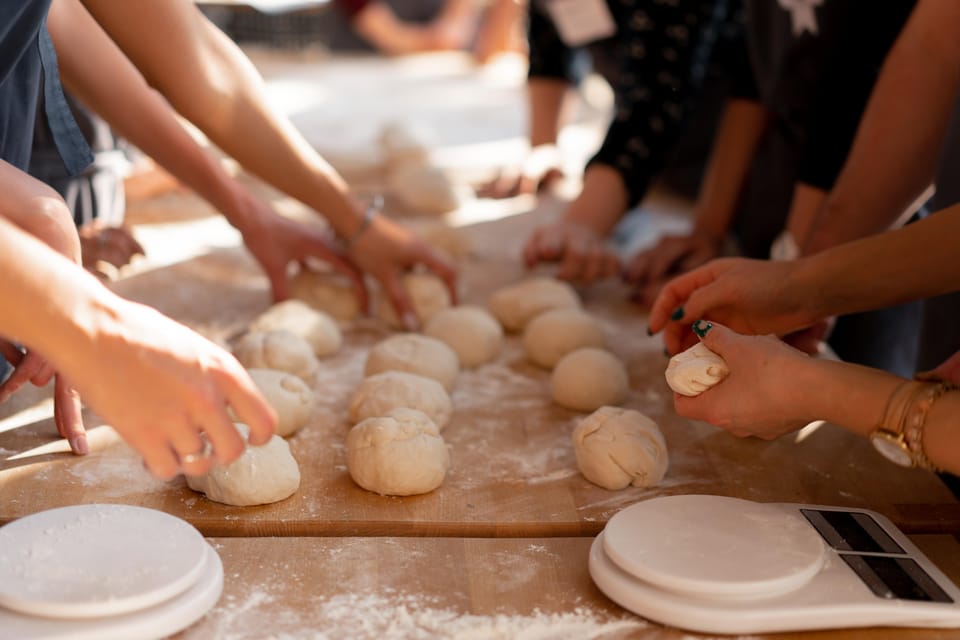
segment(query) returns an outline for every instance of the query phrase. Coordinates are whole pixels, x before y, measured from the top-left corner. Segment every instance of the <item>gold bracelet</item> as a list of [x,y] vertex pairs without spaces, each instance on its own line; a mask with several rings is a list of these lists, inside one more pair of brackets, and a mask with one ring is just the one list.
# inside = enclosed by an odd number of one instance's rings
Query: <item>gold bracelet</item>
[[916,466],[937,472],[942,470],[932,464],[926,454],[923,442],[923,434],[928,414],[935,402],[946,392],[957,390],[957,386],[944,382],[924,384],[921,389],[914,393],[903,419],[903,432],[912,457]]

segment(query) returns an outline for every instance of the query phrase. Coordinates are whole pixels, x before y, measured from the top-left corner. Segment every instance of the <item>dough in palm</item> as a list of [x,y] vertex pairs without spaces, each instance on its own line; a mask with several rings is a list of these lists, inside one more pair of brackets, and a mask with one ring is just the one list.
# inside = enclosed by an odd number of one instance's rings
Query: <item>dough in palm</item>
[[691,397],[696,396],[723,380],[728,375],[729,370],[724,360],[702,343],[697,343],[692,347],[672,357],[668,363],[665,373],[666,380],[671,389],[682,395]]
[[574,430],[572,437],[578,467],[586,479],[602,487],[613,490],[623,489],[628,486],[649,487],[657,485],[665,475],[669,462],[666,444],[660,429],[651,419],[637,411],[614,407],[604,406],[582,420]]

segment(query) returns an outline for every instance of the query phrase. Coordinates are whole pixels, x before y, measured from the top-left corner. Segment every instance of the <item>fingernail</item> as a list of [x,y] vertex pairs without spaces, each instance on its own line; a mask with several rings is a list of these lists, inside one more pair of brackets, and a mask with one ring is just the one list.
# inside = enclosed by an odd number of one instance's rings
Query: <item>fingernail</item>
[[668,358],[672,356],[667,348],[664,348],[663,351],[664,356],[668,357]]
[[654,335],[653,332],[649,326],[646,327],[646,332],[648,336],[652,336]]
[[699,336],[701,339],[705,337],[708,332],[713,328],[713,324],[707,321],[702,320],[698,320],[693,324],[692,328],[695,334]]
[[410,331],[417,331],[419,324],[417,316],[412,312],[407,312],[403,314],[402,319],[405,327]]
[[670,317],[671,320],[674,321],[680,320],[684,315],[684,310],[683,306],[679,306],[673,311]]
[[77,455],[85,455],[89,453],[89,446],[85,435],[79,435],[69,439],[71,450]]

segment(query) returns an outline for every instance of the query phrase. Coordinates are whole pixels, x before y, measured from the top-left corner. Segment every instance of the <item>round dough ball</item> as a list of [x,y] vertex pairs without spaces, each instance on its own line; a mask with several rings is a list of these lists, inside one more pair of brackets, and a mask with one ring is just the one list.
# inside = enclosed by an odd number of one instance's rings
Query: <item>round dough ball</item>
[[310,416],[314,401],[314,393],[308,385],[296,376],[285,372],[269,369],[251,369],[247,371],[252,379],[276,413],[278,418],[276,432],[277,436],[286,437],[291,435],[305,425]]
[[660,429],[651,419],[639,412],[622,408],[605,406],[583,419],[573,431],[572,439],[578,467],[586,479],[602,487],[613,490],[623,489],[630,485],[641,487],[653,487],[663,479],[669,464],[666,444]]
[[547,369],[553,368],[562,357],[574,350],[585,347],[603,348],[606,342],[601,325],[593,316],[578,308],[560,308],[545,312],[537,316],[527,324],[522,340],[525,353],[531,362]]
[[394,197],[409,214],[437,216],[456,210],[470,197],[465,189],[459,189],[441,169],[431,166],[405,164],[392,167],[387,175],[386,188],[389,194]]
[[313,308],[326,313],[336,320],[343,322],[351,322],[359,316],[361,311],[357,297],[349,281],[332,274],[320,273],[305,269],[292,278],[290,285],[292,297],[301,300]]
[[238,360],[247,368],[274,369],[290,373],[310,383],[320,366],[310,345],[301,337],[286,330],[276,331],[248,333],[241,338],[235,346],[233,351]]
[[576,350],[563,357],[554,368],[551,378],[552,399],[558,404],[569,409],[585,411],[592,411],[604,405],[616,405],[625,398],[628,388],[628,378],[625,366],[620,360],[610,353],[601,349],[589,347]]
[[335,321],[328,315],[311,307],[301,300],[291,299],[276,304],[257,318],[251,325],[251,330],[259,332],[285,330],[295,334],[306,340],[317,356],[322,357],[336,352],[342,346],[342,335]]
[[425,128],[409,122],[396,122],[387,123],[381,130],[378,141],[385,161],[390,170],[406,166],[426,166],[429,162],[430,146],[436,146],[433,134]]
[[430,492],[440,486],[450,465],[449,453],[436,425],[422,412],[411,409],[395,409],[386,416],[367,418],[353,427],[347,437],[348,470],[354,481],[364,489],[384,495],[406,496]]
[[578,295],[571,285],[562,281],[547,277],[535,277],[501,288],[492,294],[488,302],[489,309],[507,331],[516,332],[522,331],[530,320],[548,310],[559,308],[579,308],[581,304]]
[[404,333],[391,336],[373,346],[369,353],[365,364],[364,375],[369,376],[389,370],[403,371],[420,375],[436,380],[448,391],[452,389],[460,368],[456,353],[444,343],[436,339],[412,333]]
[[[432,273],[408,273],[403,276],[402,280],[421,326],[432,318],[438,312],[451,306],[450,294],[444,281]],[[389,299],[384,293],[377,306],[377,315],[395,329],[403,329],[404,325],[398,317]]]
[[696,396],[723,380],[728,375],[729,370],[724,360],[702,343],[697,343],[692,347],[672,357],[668,363],[665,373],[666,380],[671,389],[682,395],[691,397]]
[[[265,445],[257,447],[249,446],[239,458],[227,465],[215,466],[207,474],[200,476],[186,476],[188,486],[193,490],[204,493],[208,499],[228,505],[247,506],[277,502],[291,496],[300,486],[300,473],[298,465],[291,453],[288,443],[275,434]],[[236,426],[246,439],[249,432],[247,425],[238,422]]]
[[425,326],[424,334],[442,341],[455,351],[462,366],[466,368],[475,367],[493,360],[499,355],[503,347],[504,337],[502,327],[487,310],[476,306],[459,306],[442,310],[435,314]]
[[367,418],[387,415],[391,411],[398,408],[408,408],[418,410],[425,414],[442,430],[450,420],[453,410],[451,398],[442,385],[434,379],[402,371],[385,371],[364,379],[351,398],[349,409],[350,418],[355,423]]

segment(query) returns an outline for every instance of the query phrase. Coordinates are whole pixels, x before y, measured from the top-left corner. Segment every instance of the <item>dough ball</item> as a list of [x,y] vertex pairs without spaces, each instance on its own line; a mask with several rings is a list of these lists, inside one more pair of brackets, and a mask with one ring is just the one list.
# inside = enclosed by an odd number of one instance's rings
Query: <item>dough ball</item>
[[451,398],[442,385],[434,379],[411,373],[400,371],[385,371],[364,379],[351,398],[349,409],[350,418],[355,423],[371,417],[381,417],[398,408],[408,408],[420,411],[426,415],[442,430],[450,420],[453,409]]
[[408,122],[397,122],[389,122],[382,128],[378,140],[382,154],[388,170],[406,166],[428,166],[431,147],[437,146],[435,136],[423,126],[418,126]]
[[404,333],[391,336],[373,346],[369,353],[365,364],[364,375],[368,377],[381,372],[393,370],[409,372],[436,380],[448,391],[452,389],[460,368],[456,353],[444,343],[434,338],[411,333]]
[[386,181],[387,192],[401,204],[410,214],[438,216],[457,209],[470,197],[465,190],[457,187],[441,169],[429,166],[407,164],[389,169]]
[[[249,446],[237,460],[225,466],[215,466],[204,476],[186,476],[188,486],[193,490],[204,493],[208,499],[229,505],[248,506],[277,502],[290,496],[298,489],[300,482],[300,473],[298,465],[291,453],[288,443],[275,434],[265,445],[257,447]],[[236,426],[246,439],[249,432],[247,425],[238,422]]]
[[442,341],[455,351],[462,367],[472,368],[496,359],[503,347],[504,337],[502,328],[495,318],[485,309],[475,306],[458,306],[439,311],[429,321],[423,330],[424,334]]
[[493,293],[488,302],[489,309],[507,331],[515,332],[522,331],[530,320],[548,310],[559,308],[579,308],[581,304],[578,295],[570,284],[548,277],[535,277],[502,288]]
[[576,350],[563,357],[554,368],[551,378],[552,399],[558,404],[569,409],[584,411],[592,411],[604,405],[616,405],[625,398],[628,390],[628,378],[625,366],[620,360],[606,350],[589,347]]
[[247,368],[272,369],[288,372],[311,383],[320,365],[309,343],[300,336],[285,330],[274,331],[246,333],[233,348],[234,356]]
[[304,338],[317,356],[322,357],[336,352],[342,346],[342,335],[335,321],[328,315],[311,307],[301,300],[291,299],[276,304],[257,318],[251,325],[253,331],[268,331],[285,330]]
[[419,234],[423,241],[453,262],[464,261],[473,251],[473,247],[470,239],[461,231],[454,227],[450,227],[445,224],[439,224],[420,230]]
[[282,437],[290,436],[305,425],[309,418],[314,404],[314,393],[304,381],[294,375],[281,371],[269,369],[250,369],[248,372],[252,379],[276,413],[278,417],[276,434]]
[[668,467],[668,457],[666,444],[660,429],[651,419],[639,412],[622,408],[605,406],[583,419],[573,431],[572,439],[578,467],[586,479],[602,487],[613,490],[623,489],[632,484],[638,487],[649,487],[657,485],[663,479]]
[[294,298],[302,301],[313,308],[326,313],[336,320],[343,322],[350,322],[356,319],[361,313],[360,305],[350,282],[344,278],[332,274],[303,269],[291,281],[291,294]]
[[[407,291],[415,312],[421,324],[425,323],[434,315],[441,310],[450,307],[451,303],[450,294],[443,280],[434,274],[433,273],[408,273],[403,276],[402,282]],[[398,329],[404,328],[385,292],[377,304],[377,315],[392,327]]]
[[692,347],[672,357],[669,362],[665,372],[666,381],[672,390],[684,396],[696,396],[723,380],[728,375],[729,370],[725,362],[720,356],[713,352],[702,343],[698,343]]
[[581,309],[571,307],[549,310],[537,316],[527,324],[522,339],[524,350],[529,360],[535,364],[548,369],[553,368],[564,355],[579,348],[588,347],[604,348],[606,342],[602,328],[597,319]]
[[368,418],[355,425],[347,435],[348,470],[354,481],[363,488],[379,494],[404,496],[430,492],[440,486],[450,465],[449,453],[436,425],[422,412],[411,409],[395,409],[386,416]]

